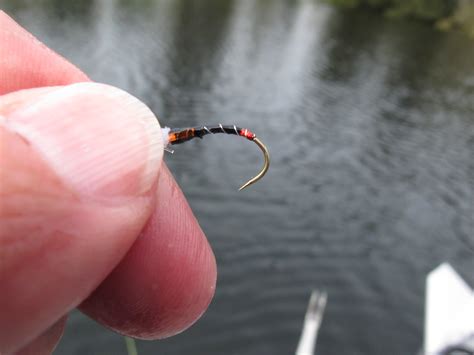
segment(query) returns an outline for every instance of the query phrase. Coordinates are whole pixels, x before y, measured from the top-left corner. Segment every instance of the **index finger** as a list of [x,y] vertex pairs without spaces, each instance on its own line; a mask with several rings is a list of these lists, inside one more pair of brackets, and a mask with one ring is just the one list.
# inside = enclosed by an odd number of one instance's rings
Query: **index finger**
[[[203,313],[213,296],[216,277],[215,258],[205,236],[190,209],[185,198],[168,169],[163,167],[160,173],[157,186],[155,211],[141,235],[128,254],[115,270],[89,298],[81,307],[86,313],[112,329],[129,335],[150,338],[169,336],[189,326]],[[73,65],[41,43],[0,10],[0,94],[32,87],[66,85],[82,81],[89,81],[86,75]],[[136,286],[132,288],[123,287],[132,283]]]
[[78,82],[89,81],[88,77],[75,66],[40,42],[32,35],[20,26],[4,12],[0,10],[0,95],[19,90],[38,87],[65,85]]

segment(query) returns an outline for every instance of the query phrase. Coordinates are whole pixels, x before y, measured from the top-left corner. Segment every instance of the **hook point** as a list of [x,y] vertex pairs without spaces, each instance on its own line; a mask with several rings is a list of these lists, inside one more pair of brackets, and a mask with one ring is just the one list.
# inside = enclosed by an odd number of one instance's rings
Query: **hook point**
[[262,151],[264,156],[264,165],[261,171],[254,177],[248,181],[243,185],[239,188],[239,192],[261,179],[266,173],[269,167],[270,162],[268,149],[266,147],[259,139],[255,137],[253,140],[259,147]]

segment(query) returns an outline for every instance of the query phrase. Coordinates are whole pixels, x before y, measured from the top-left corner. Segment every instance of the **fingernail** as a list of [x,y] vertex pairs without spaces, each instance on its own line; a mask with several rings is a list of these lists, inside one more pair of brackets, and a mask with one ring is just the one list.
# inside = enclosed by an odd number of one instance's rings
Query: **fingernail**
[[146,105],[126,92],[108,85],[93,83],[81,83],[59,88],[12,112],[7,119],[7,126],[19,134],[40,152],[64,183],[83,195],[105,198],[135,196],[148,191],[156,180],[163,153],[163,146],[160,126],[156,118]]

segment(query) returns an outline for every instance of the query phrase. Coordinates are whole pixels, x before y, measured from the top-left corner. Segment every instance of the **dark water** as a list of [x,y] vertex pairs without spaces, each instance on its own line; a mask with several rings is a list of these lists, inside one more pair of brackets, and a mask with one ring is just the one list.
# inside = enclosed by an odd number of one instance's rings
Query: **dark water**
[[[169,126],[184,126],[205,123],[234,123],[251,128],[267,143],[272,156],[272,168],[264,181],[239,194],[235,189],[261,166],[261,156],[255,146],[230,137],[216,137],[182,146],[166,160],[181,185],[212,244],[218,260],[219,276],[216,296],[206,315],[190,330],[174,338],[159,342],[138,342],[139,354],[292,354],[296,346],[310,289],[327,289],[329,301],[318,344],[319,354],[414,354],[422,343],[425,274],[447,259],[470,282],[474,285],[474,152],[474,43],[461,35],[438,33],[425,24],[382,19],[378,15],[359,12],[339,12],[313,1],[145,1],[32,1],[3,1],[6,10],[42,40],[74,62],[96,80],[119,86],[142,98]],[[122,338],[74,312],[64,339],[55,354],[126,354]]]

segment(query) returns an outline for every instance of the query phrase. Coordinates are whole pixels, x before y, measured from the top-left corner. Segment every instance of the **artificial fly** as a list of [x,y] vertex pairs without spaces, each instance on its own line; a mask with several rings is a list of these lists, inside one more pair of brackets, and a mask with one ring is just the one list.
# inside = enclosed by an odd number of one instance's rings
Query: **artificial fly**
[[166,147],[169,145],[181,144],[194,138],[202,138],[208,134],[214,134],[221,133],[240,136],[256,143],[263,153],[264,157],[264,165],[260,172],[254,177],[249,180],[238,189],[242,190],[260,180],[266,173],[269,167],[270,162],[268,149],[266,147],[250,130],[241,128],[234,125],[224,125],[220,124],[215,126],[205,126],[182,128],[170,128],[166,127],[162,129],[166,150],[174,152]]

